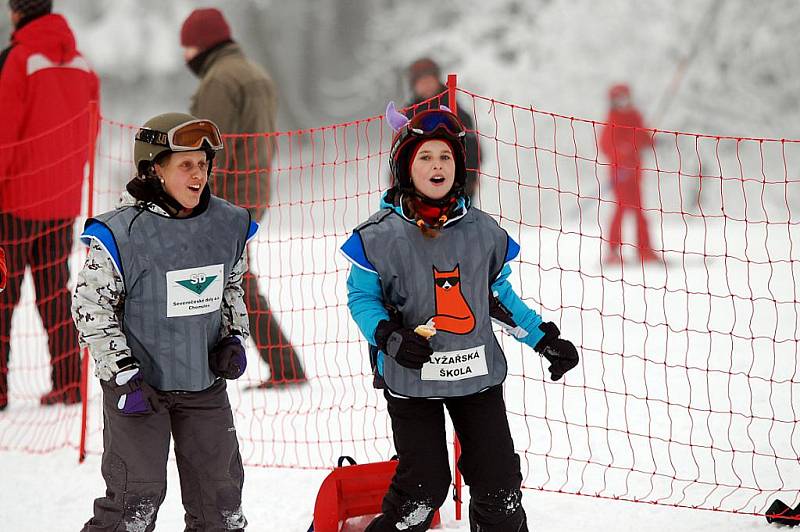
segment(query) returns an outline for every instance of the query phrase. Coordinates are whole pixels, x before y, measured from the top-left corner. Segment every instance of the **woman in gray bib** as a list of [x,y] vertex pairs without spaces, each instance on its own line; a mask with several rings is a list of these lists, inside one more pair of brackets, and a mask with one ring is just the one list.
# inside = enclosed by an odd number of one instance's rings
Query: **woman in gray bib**
[[223,148],[219,130],[212,122],[181,113],[169,113],[150,118],[136,134],[134,153],[137,175],[128,183],[121,207],[88,220],[81,238],[90,250],[75,291],[72,311],[82,345],[89,348],[102,389],[104,417],[102,471],[106,484],[106,496],[95,500],[93,516],[82,531],[154,530],[157,512],[166,494],[166,470],[171,435],[174,439],[187,530],[244,530],[247,523],[241,508],[243,469],[225,380],[241,377],[247,364],[243,343],[249,331],[241,281],[246,268],[245,245],[258,229],[246,210],[211,195],[208,183],[216,153]]
[[396,132],[390,155],[393,186],[382,197],[381,209],[358,227],[340,249],[352,264],[347,284],[348,304],[352,316],[369,343],[376,387],[384,388],[399,464],[382,506],[383,513],[371,522],[366,531],[427,531],[436,510],[445,501],[451,482],[443,412],[447,409],[463,449],[458,466],[470,488],[470,529],[497,532],[527,531],[526,516],[521,503],[521,474],[508,423],[501,387],[507,372],[505,356],[492,331],[492,319],[498,321],[516,338],[549,359],[551,379],[558,380],[579,362],[574,344],[559,337],[559,329],[551,322],[543,323],[541,317],[521,301],[509,284],[510,262],[518,256],[519,246],[491,217],[471,205],[464,189],[466,181],[464,129],[457,116],[445,108],[418,113],[409,120],[389,103],[386,119]]

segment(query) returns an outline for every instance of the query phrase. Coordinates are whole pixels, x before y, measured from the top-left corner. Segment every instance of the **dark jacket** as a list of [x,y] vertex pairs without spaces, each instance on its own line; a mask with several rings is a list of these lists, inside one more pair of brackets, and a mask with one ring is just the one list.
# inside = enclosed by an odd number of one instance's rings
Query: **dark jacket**
[[[479,142],[472,118],[471,111],[459,105],[456,111],[467,132],[465,139],[465,151],[467,175],[466,190],[469,195],[472,196],[476,187],[480,170],[480,151]],[[426,103],[422,103],[424,99],[416,99],[410,102],[406,107],[408,107],[407,116],[411,117],[415,114],[424,111],[443,105],[452,109],[449,104],[449,97],[446,86],[442,85],[440,91],[444,93]],[[413,108],[416,104],[419,107]]]
[[[201,82],[192,98],[191,115],[215,121],[223,134],[237,134],[274,132],[276,128],[277,97],[273,81],[263,68],[247,59],[238,45],[232,42],[228,42],[209,51],[199,69]],[[249,210],[256,221],[263,216],[268,200],[269,177],[271,160],[276,147],[272,136],[267,140],[262,136],[226,139],[224,149],[215,163],[215,173],[212,185],[216,195]]]
[[91,131],[97,129],[97,120],[90,124],[88,109],[90,101],[97,101],[99,97],[99,79],[77,50],[74,36],[65,19],[59,14],[48,14],[33,19],[18,28],[12,35],[11,46],[2,53],[0,76],[0,115],[2,122],[0,129],[0,211],[10,213],[20,218],[46,220],[75,218],[79,213],[81,204],[81,191]]

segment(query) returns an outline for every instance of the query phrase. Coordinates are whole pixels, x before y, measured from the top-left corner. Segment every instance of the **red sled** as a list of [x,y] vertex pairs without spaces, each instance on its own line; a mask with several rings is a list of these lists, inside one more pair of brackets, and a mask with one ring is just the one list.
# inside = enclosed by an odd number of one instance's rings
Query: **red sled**
[[[337,467],[325,478],[319,490],[315,504],[313,522],[308,532],[340,532],[349,519],[364,516],[372,516],[381,513],[381,505],[397,466],[397,458],[384,462],[357,465],[350,456],[343,456],[339,458]],[[437,510],[430,527],[436,527],[441,520]],[[342,466],[346,460],[350,465]],[[349,525],[347,530],[355,530]]]

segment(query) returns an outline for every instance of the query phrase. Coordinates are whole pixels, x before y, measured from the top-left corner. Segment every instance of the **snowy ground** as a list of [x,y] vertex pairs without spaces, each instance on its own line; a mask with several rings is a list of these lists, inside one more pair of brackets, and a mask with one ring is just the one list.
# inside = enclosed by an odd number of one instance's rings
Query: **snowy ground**
[[[99,456],[90,457],[83,465],[78,465],[75,451],[65,450],[42,456],[34,456],[20,453],[3,453],[0,510],[0,522],[5,532],[75,532],[90,517],[93,499],[103,493],[104,487],[100,473]],[[716,512],[664,507],[526,490],[523,498],[531,529],[540,532],[588,532],[610,530],[637,532],[656,532],[681,531],[690,532],[764,530],[766,523],[763,519]],[[253,532],[306,532],[311,522],[315,495],[326,472],[248,467],[245,471],[244,509]],[[183,517],[176,466],[171,462],[169,466],[168,495],[158,515],[157,530],[172,531],[183,530]],[[442,508],[443,530],[466,531],[470,528],[465,521],[455,521],[453,503],[449,502]]]

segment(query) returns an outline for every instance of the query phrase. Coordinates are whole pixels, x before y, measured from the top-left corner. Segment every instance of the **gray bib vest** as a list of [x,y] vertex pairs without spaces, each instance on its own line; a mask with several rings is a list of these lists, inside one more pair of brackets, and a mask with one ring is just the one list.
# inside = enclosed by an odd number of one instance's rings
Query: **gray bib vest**
[[508,243],[507,233],[489,216],[473,207],[459,220],[445,227],[437,238],[425,238],[418,227],[389,209],[378,212],[356,229],[361,237],[366,256],[379,273],[384,301],[398,310],[403,318],[404,325],[412,329],[432,319],[438,332],[430,339],[434,354],[429,365],[420,370],[409,369],[398,364],[390,357],[384,356],[383,377],[390,391],[409,397],[448,397],[469,395],[503,382],[507,369],[505,357],[493,333],[489,312],[489,288],[504,264]]
[[138,360],[143,380],[157,389],[168,391],[199,391],[207,388],[217,379],[209,369],[208,354],[220,337],[222,292],[232,269],[244,252],[250,221],[248,212],[212,195],[206,211],[197,216],[188,218],[172,218],[130,206],[103,214],[93,218],[108,227],[113,234],[118,250],[126,293],[122,327],[133,356]]

